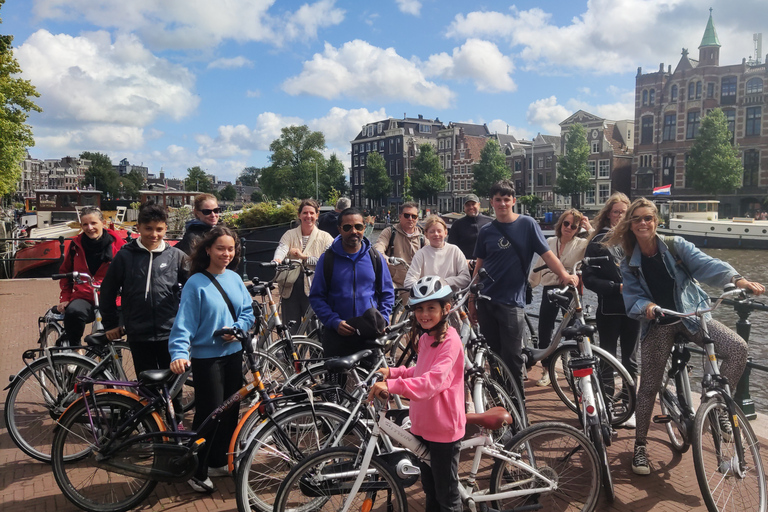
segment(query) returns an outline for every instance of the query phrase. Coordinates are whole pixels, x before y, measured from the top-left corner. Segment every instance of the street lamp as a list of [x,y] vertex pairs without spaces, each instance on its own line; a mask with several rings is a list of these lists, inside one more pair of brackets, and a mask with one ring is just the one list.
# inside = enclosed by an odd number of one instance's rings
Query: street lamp
[[314,160],[315,165],[316,185],[316,194],[315,198],[318,202],[319,200],[319,188],[318,175],[318,171],[317,160]]

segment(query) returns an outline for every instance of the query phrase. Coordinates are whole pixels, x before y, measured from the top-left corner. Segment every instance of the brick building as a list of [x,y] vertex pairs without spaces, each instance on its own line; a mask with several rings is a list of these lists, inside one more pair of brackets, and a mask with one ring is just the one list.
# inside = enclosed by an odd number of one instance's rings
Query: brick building
[[733,193],[718,195],[720,202],[720,215],[726,217],[744,215],[760,203],[768,191],[768,135],[762,114],[768,97],[764,92],[768,77],[768,70],[758,51],[754,59],[744,59],[740,64],[720,65],[719,56],[721,46],[710,9],[710,14],[699,49],[698,59],[693,59],[685,48],[673,72],[671,64],[665,71],[663,62],[657,72],[643,74],[640,67],[636,77],[635,110],[635,123],[638,128],[634,134],[635,152],[632,168],[632,179],[633,196],[650,196],[654,187],[671,184],[673,198],[716,199],[686,187],[685,172],[686,159],[700,126],[701,118],[714,108],[721,108],[728,119],[729,127],[739,148],[744,168],[743,185]]
[[465,197],[472,192],[473,176],[472,166],[480,160],[480,153],[491,133],[486,125],[450,122],[447,128],[438,132],[437,145],[438,156],[444,170],[447,184],[445,191],[438,194],[438,211],[443,212],[462,212]]

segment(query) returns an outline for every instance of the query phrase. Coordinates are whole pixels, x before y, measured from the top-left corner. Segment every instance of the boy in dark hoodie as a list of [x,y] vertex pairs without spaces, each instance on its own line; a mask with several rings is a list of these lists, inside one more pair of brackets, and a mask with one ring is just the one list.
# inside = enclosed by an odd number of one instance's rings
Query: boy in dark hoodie
[[[111,341],[125,335],[130,346],[136,374],[149,369],[168,369],[171,361],[168,346],[168,340],[180,303],[180,284],[187,280],[184,268],[185,256],[183,252],[167,244],[164,239],[167,228],[167,214],[164,208],[156,204],[148,203],[140,207],[137,225],[140,237],[129,242],[116,254],[102,283],[101,292],[101,307],[107,336]],[[121,298],[123,322],[121,326],[116,301],[118,294]]]

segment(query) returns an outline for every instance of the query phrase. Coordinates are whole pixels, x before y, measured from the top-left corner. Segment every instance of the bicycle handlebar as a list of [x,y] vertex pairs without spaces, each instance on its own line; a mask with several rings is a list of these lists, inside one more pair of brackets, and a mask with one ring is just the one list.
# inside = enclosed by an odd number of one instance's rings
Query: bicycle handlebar
[[733,284],[729,284],[724,287],[723,292],[715,301],[712,306],[706,309],[698,309],[689,313],[684,313],[655,306],[653,309],[654,314],[657,320],[665,316],[672,316],[682,318],[686,318],[694,316],[702,316],[717,309],[724,299],[738,296],[743,299],[747,296],[748,290],[740,289]]
[[53,280],[70,279],[75,280],[79,284],[87,282],[87,283],[91,284],[93,283],[93,279],[89,274],[75,271],[74,272],[53,274],[51,277]]

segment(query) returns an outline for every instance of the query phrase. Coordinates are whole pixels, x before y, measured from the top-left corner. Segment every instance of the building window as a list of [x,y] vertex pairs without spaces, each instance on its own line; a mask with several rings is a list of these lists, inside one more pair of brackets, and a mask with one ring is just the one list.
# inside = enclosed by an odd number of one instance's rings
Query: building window
[[359,185],[359,170],[355,171],[354,172],[354,183],[355,185]]
[[552,184],[552,182],[551,177],[552,177],[551,173],[546,173],[545,176],[545,185],[547,186],[551,186]]
[[370,152],[371,150],[371,143],[369,142],[367,143],[366,144],[366,152]]
[[761,107],[750,107],[746,109],[746,136],[759,136],[761,133]]
[[737,83],[737,77],[723,77],[721,83],[721,99],[720,101],[721,105],[732,105],[736,103]]
[[366,170],[362,169],[360,171],[360,184],[363,185],[364,185],[365,181],[364,180],[364,175],[365,171]]
[[676,85],[672,85],[671,90],[670,97],[670,101],[675,102],[677,101],[678,95],[678,86]]
[[354,145],[353,146],[354,154],[358,154],[358,150],[359,146],[356,144]]
[[553,157],[550,155],[546,157],[546,166],[547,168],[551,168],[552,167]]
[[430,125],[423,124],[419,124],[419,132],[422,133],[431,133],[431,130],[432,126]]
[[353,162],[355,163],[353,164],[356,168],[359,164],[359,160],[358,157],[354,157]]
[[379,149],[382,153],[383,152],[385,148],[385,144],[384,140],[381,140],[379,143]]
[[595,178],[596,176],[596,162],[593,160],[589,160],[587,163],[588,170],[591,178]]
[[464,159],[465,157],[465,151],[464,149],[460,149],[459,152],[460,159]]
[[649,92],[649,105],[652,106],[655,104],[655,89],[651,89]]
[[452,147],[452,143],[451,139],[446,139],[445,143],[445,147],[446,149],[450,149]]
[[598,160],[598,178],[610,178],[610,159]]
[[541,173],[537,173],[537,186],[543,186],[544,184],[543,174]]
[[442,150],[443,148],[444,150],[444,140],[442,139],[441,138],[438,142],[438,149]]
[[642,118],[641,125],[641,144],[653,144],[653,116],[646,116]]
[[377,128],[377,133],[381,134],[383,130],[383,125],[382,123],[378,123]]
[[662,185],[673,184],[674,178],[674,167],[675,157],[672,155],[667,155],[663,157],[662,181]]
[[746,93],[748,94],[761,93],[763,90],[763,81],[760,77],[755,77],[747,81],[746,86]]
[[590,189],[585,192],[585,204],[595,204],[595,192],[594,188]]
[[689,139],[693,139],[698,135],[700,123],[700,111],[688,112],[686,138]]
[[757,187],[759,184],[759,151],[754,149],[744,151],[744,161],[743,165],[744,169],[743,182],[743,187]]
[[702,94],[702,83],[703,82],[699,81],[697,82],[696,83],[696,99],[700,99]]
[[592,154],[599,153],[600,151],[600,142],[596,140],[591,142],[591,152]]
[[368,137],[372,137],[374,134],[374,129],[373,125],[369,125],[367,131],[367,135]]
[[648,92],[647,90],[643,90],[642,93],[642,105],[644,106],[648,105]]
[[643,154],[645,155],[640,155],[639,160],[639,167],[651,167],[652,163],[652,155],[648,154]]
[[543,168],[544,166],[544,158],[543,156],[539,156],[538,159],[538,168]]
[[665,114],[664,120],[663,135],[663,141],[674,141],[676,138],[676,122],[677,116],[676,112],[671,114]]
[[366,157],[365,155],[361,155],[360,158],[360,165],[364,167],[366,164]]
[[521,172],[521,161],[519,160],[515,160],[514,163],[514,171],[517,172]]
[[714,96],[714,89],[715,85],[714,82],[708,82],[707,87],[707,98],[713,98]]
[[448,153],[446,156],[446,169],[450,169],[451,167],[452,162],[450,153],[449,155]]
[[608,199],[610,195],[610,184],[598,184],[598,198],[599,204],[604,204]]
[[722,110],[725,116],[727,121],[727,126],[731,136],[730,140],[732,144],[734,142],[735,128],[735,124],[736,110]]

